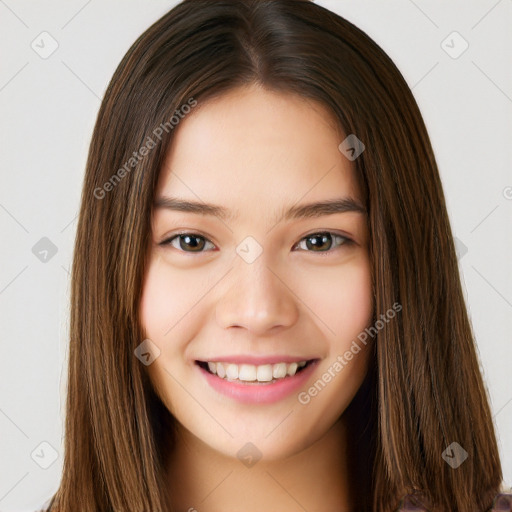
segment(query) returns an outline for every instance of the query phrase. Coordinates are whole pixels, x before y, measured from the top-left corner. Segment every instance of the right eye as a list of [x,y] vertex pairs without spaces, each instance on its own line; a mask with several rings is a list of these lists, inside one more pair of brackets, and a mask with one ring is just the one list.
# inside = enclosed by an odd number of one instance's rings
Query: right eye
[[198,234],[194,233],[180,233],[169,238],[159,244],[159,245],[163,246],[170,245],[178,250],[182,252],[193,253],[198,253],[205,252],[203,250],[206,244],[210,244],[214,247],[213,243],[204,237]]

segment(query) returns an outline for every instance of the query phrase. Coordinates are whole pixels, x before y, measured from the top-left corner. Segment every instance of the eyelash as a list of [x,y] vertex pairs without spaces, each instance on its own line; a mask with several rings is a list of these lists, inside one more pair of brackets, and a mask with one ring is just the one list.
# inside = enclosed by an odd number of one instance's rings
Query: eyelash
[[[308,234],[293,246],[295,247],[309,238],[322,235],[332,235],[333,241],[338,238],[342,240],[340,244],[333,249],[329,249],[325,251],[314,251],[305,249],[301,249],[305,252],[316,253],[323,255],[327,255],[344,246],[349,246],[355,244],[353,240],[345,236],[335,232],[329,231],[319,231]],[[178,251],[187,254],[201,254],[208,251],[185,251],[172,245],[172,241],[179,239],[180,236],[185,236],[187,235],[194,238],[204,239],[208,243],[215,245],[204,236],[197,233],[189,232],[183,232],[175,234],[169,238],[163,241],[158,245],[163,246],[169,246],[169,245]]]

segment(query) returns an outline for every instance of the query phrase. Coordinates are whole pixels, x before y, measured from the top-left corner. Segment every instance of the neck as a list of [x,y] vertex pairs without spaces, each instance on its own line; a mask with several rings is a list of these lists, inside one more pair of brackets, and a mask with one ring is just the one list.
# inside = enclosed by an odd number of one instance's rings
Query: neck
[[247,467],[238,460],[215,451],[180,426],[174,451],[169,460],[167,477],[171,491],[172,504],[176,512],[215,512],[221,510],[225,512],[260,512],[264,510],[279,510],[283,512],[303,512],[307,510],[334,510],[342,512],[351,510],[351,497],[349,492],[346,450],[346,427],[342,417],[323,437],[304,450],[284,459],[267,461],[263,458],[251,467]]

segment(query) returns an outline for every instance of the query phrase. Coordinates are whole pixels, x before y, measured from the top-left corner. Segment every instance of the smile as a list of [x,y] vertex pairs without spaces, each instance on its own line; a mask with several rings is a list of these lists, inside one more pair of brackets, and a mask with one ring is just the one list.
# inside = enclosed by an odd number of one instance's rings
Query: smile
[[267,361],[263,364],[252,364],[240,362],[212,361],[195,361],[197,367],[211,388],[215,391],[243,403],[271,403],[283,399],[304,386],[320,359],[304,359],[290,362],[283,361],[271,363]]
[[256,382],[269,382],[295,375],[299,371],[307,365],[308,361],[302,361],[289,363],[282,362],[275,364],[254,365],[250,364],[237,364],[225,362],[208,362],[203,367],[211,373],[221,378],[232,381]]

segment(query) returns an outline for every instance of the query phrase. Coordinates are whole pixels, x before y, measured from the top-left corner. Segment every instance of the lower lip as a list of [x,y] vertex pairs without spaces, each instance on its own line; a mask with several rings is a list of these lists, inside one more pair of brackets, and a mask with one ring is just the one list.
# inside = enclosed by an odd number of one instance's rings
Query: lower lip
[[302,387],[311,375],[319,361],[314,361],[309,364],[301,371],[293,376],[279,379],[274,382],[264,383],[258,383],[250,382],[246,384],[239,381],[235,382],[221,378],[196,365],[206,379],[209,385],[216,391],[241,403],[254,404],[274,403],[287,397]]

